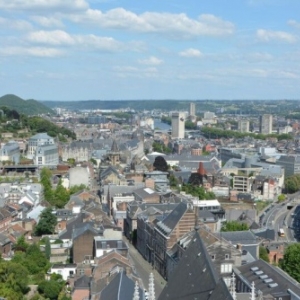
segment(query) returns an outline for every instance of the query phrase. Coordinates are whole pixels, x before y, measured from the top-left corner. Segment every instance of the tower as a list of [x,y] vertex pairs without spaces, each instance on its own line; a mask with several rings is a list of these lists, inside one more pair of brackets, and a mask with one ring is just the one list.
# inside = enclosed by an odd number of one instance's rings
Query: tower
[[120,153],[119,149],[115,140],[114,140],[110,151],[108,152],[107,156],[111,164],[111,165],[115,166],[119,164],[120,162]]
[[195,116],[196,114],[196,112],[195,103],[192,103],[191,101],[189,109],[189,115],[191,116]]
[[184,138],[185,132],[185,114],[182,112],[174,112],[172,115],[172,138]]
[[250,124],[249,120],[242,119],[238,121],[238,131],[244,133],[245,133],[249,132]]
[[265,134],[271,134],[273,129],[273,116],[270,114],[265,114],[261,116],[260,115],[259,125],[260,133]]

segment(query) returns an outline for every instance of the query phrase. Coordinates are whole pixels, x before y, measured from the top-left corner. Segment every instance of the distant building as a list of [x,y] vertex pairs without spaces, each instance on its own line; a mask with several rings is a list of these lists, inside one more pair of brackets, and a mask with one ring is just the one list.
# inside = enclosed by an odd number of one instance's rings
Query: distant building
[[250,130],[250,124],[249,120],[241,119],[243,120],[239,120],[238,123],[238,131],[244,133],[246,133],[250,131],[249,128]]
[[296,174],[300,174],[300,156],[298,155],[289,155],[287,156],[283,155],[277,160],[276,164],[283,167],[285,173],[285,177],[287,177]]
[[184,138],[185,132],[185,114],[182,112],[174,112],[172,115],[172,138]]
[[217,118],[215,114],[216,113],[210,112],[205,112],[204,115],[203,120],[202,118],[203,124],[216,124],[217,122]]
[[1,148],[0,153],[0,161],[10,161],[13,163],[18,164],[20,160],[20,148],[18,143],[14,141],[10,141],[7,143]]
[[28,148],[27,157],[31,159],[35,157],[37,147],[45,145],[54,145],[55,143],[54,138],[49,136],[47,133],[39,133],[29,138],[28,143]]
[[273,116],[270,114],[265,114],[261,116],[260,115],[259,124],[260,133],[265,134],[271,134],[273,129]]
[[195,116],[196,114],[196,108],[195,103],[190,103],[189,110],[189,115],[191,116]]

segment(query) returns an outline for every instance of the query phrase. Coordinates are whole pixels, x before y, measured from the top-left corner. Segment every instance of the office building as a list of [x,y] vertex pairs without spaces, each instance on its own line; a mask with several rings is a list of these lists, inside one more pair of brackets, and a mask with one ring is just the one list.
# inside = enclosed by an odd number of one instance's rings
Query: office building
[[273,116],[270,114],[265,114],[261,116],[260,115],[260,120],[259,124],[260,128],[260,133],[265,134],[271,134],[273,129]]
[[195,116],[196,114],[196,110],[195,103],[190,103],[189,114],[191,116]]
[[172,138],[184,138],[185,132],[185,113],[181,112],[174,112],[172,115]]
[[238,123],[238,131],[244,133],[246,133],[250,131],[249,129],[250,127],[250,122],[247,120],[241,119],[243,120],[239,120]]

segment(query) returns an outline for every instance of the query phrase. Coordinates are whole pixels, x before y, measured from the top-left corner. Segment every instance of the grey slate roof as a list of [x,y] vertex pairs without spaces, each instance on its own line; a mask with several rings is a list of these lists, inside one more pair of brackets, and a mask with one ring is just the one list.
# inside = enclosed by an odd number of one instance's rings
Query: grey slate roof
[[163,291],[158,298],[158,300],[166,300],[170,299],[174,300],[178,299],[191,300],[200,300],[204,299],[215,300],[231,300],[232,298],[223,279],[218,277],[213,265],[210,257],[200,237],[198,232],[195,232],[192,242],[189,245],[178,265],[175,269]]
[[[121,272],[102,290],[102,291],[100,295],[99,300],[128,300],[133,298],[135,283],[131,279],[127,277],[125,273]],[[141,289],[139,294],[142,295],[143,293]]]
[[[246,283],[251,285],[254,281],[256,290],[259,290],[265,295],[283,292],[285,295],[288,289],[294,292],[298,296],[300,296],[300,284],[283,271],[277,267],[271,265],[260,259],[251,263],[238,267],[234,268],[234,272]],[[259,276],[265,275],[267,276],[263,281]],[[269,286],[270,283],[276,283],[276,286]],[[272,280],[269,282],[263,282],[268,278]],[[256,274],[257,271],[261,271],[263,273]]]
[[80,224],[76,229],[75,227],[72,234],[72,238],[73,240],[77,238],[81,235],[87,231],[91,231],[95,235],[99,235],[100,233],[99,231],[94,228],[93,223],[87,222]]
[[233,232],[224,232],[220,233],[221,236],[228,241],[232,242],[234,244],[251,244],[255,245],[259,243],[258,242],[256,236],[250,231],[235,231]]

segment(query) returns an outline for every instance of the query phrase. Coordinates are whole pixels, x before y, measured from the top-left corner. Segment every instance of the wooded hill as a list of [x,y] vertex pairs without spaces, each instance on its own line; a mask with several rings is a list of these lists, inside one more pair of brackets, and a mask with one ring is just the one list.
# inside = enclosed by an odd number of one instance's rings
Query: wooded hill
[[25,100],[15,95],[11,94],[8,94],[1,97],[0,98],[0,106],[5,106],[9,108],[9,109],[16,110],[18,113],[28,115],[52,114],[54,114],[53,110],[50,108],[39,102],[35,100]]

